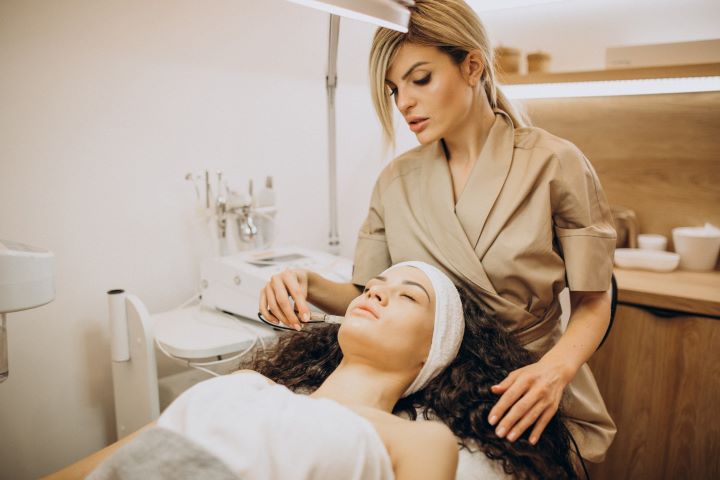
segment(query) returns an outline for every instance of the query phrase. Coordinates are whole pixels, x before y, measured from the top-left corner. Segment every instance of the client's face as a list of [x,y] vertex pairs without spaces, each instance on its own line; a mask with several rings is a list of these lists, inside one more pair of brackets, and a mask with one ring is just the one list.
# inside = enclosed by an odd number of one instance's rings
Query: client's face
[[420,368],[428,354],[433,334],[435,307],[435,293],[429,279],[421,270],[411,267],[399,267],[385,272],[369,281],[366,286],[364,293],[353,300],[348,307],[343,324],[339,332],[338,340],[345,356],[359,357],[378,366],[392,370]]

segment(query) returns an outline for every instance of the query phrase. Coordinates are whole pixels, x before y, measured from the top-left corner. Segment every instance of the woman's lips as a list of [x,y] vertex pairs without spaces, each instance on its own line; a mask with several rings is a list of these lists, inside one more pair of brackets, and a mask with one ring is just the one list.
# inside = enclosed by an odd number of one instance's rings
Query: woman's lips
[[359,305],[353,309],[353,313],[358,313],[362,315],[363,316],[369,316],[373,318],[373,319],[377,319],[378,318],[376,314],[370,307],[363,305]]
[[417,133],[415,134],[419,133],[427,127],[429,123],[429,118],[425,118],[425,119],[409,122],[409,126],[412,132]]

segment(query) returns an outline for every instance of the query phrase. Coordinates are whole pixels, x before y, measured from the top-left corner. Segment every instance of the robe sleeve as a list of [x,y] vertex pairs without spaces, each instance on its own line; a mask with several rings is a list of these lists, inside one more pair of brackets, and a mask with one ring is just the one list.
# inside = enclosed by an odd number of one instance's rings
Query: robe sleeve
[[567,283],[570,291],[604,291],[610,288],[616,239],[616,234],[610,209],[604,193],[594,170],[586,157],[574,145],[570,144],[556,154],[558,165],[557,173],[551,184],[551,199],[553,211],[554,232],[559,244],[565,265]]
[[384,212],[384,207],[382,203],[380,189],[380,181],[378,181],[373,189],[368,214],[359,232],[355,252],[352,279],[352,283],[359,285],[364,285],[372,278],[391,266],[391,261],[385,235]]

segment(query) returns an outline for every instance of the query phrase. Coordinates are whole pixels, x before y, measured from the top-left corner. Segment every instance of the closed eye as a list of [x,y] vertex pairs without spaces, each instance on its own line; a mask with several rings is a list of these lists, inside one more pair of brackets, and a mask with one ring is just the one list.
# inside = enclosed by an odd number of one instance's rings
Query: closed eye
[[417,302],[417,300],[413,297],[411,295],[405,294],[401,294],[401,297],[404,297],[412,301],[413,302]]
[[426,76],[420,79],[414,81],[413,83],[420,86],[425,85],[429,83],[431,79],[431,75],[429,72]]

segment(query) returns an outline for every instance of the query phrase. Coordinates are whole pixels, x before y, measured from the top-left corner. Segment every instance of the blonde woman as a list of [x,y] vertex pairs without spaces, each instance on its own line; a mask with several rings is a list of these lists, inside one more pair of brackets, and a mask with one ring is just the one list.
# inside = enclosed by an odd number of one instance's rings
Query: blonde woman
[[[332,313],[342,312],[366,282],[391,265],[408,260],[421,260],[437,266],[493,313],[523,346],[539,355],[539,361],[513,371],[491,389],[498,399],[486,418],[499,438],[537,445],[562,400],[568,424],[584,459],[601,461],[616,432],[586,362],[602,340],[609,321],[611,276],[615,236],[607,201],[591,164],[574,145],[543,130],[525,125],[497,86],[491,46],[479,17],[461,0],[416,0],[407,34],[380,28],[375,34],[370,57],[371,95],[387,139],[393,141],[393,103],[421,144],[393,160],[380,175],[373,190],[368,216],[359,232],[352,283],[333,283],[310,271],[294,270],[273,277],[261,293],[260,308],[266,317],[300,329],[309,312],[308,301]],[[568,285],[572,304],[571,319],[565,332],[560,331],[560,304],[557,295]]]

